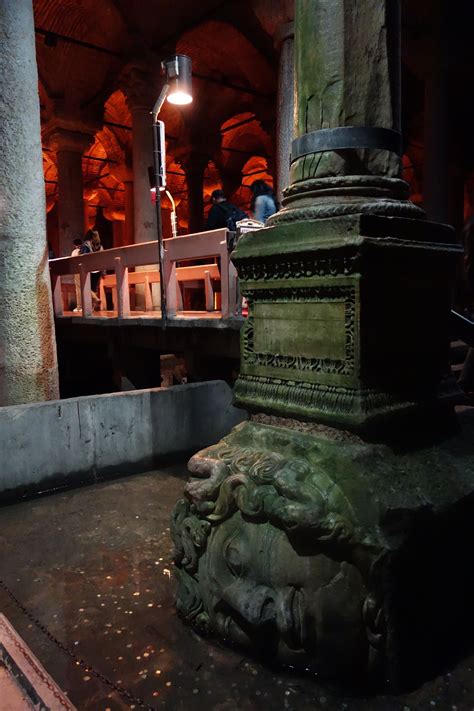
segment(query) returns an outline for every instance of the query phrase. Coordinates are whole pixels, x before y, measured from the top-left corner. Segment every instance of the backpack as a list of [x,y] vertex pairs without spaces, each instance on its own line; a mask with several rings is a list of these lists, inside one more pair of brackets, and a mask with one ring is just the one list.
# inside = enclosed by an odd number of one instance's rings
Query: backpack
[[236,223],[241,220],[249,218],[247,214],[239,208],[231,203],[226,202],[224,203],[219,203],[219,207],[224,211],[226,220],[226,226],[228,230],[232,232],[236,232],[237,228]]

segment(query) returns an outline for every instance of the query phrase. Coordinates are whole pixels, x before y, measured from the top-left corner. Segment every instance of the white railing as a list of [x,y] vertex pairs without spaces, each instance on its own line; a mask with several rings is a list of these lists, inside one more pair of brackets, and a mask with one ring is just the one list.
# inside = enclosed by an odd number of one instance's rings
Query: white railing
[[[112,288],[114,309],[119,318],[126,319],[134,315],[130,307],[130,285],[143,285],[145,312],[153,311],[152,284],[160,282],[160,275],[155,266],[145,271],[129,272],[131,268],[156,265],[158,258],[158,243],[154,241],[72,257],[66,257],[50,260],[55,316],[63,316],[65,311],[61,278],[68,275],[79,275],[82,304],[82,316],[88,317],[93,315],[90,273],[100,271],[114,271],[101,279],[100,296],[102,307],[105,312],[105,288]],[[207,311],[215,311],[213,280],[219,279],[221,286],[221,318],[232,318],[238,311],[237,273],[229,258],[226,228],[164,240],[163,272],[167,298],[167,316],[172,319],[183,309],[181,284],[202,279],[204,285]],[[177,267],[177,263],[209,258],[209,264]]]

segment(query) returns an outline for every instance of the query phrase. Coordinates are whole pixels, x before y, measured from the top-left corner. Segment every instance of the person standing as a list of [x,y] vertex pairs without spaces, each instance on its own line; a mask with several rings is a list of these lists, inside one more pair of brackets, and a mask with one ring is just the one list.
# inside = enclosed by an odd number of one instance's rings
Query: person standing
[[235,205],[228,201],[224,192],[219,189],[215,189],[211,195],[212,206],[209,212],[205,227],[206,230],[212,230],[220,228],[226,228],[232,231],[236,229],[235,225],[237,221],[248,218],[247,214]]
[[[80,274],[74,274],[74,278],[76,298],[76,305],[72,312],[77,312],[82,310],[82,303],[80,283]],[[74,247],[71,253],[71,257],[75,257],[80,255],[80,250],[83,243],[81,239],[75,239],[73,242]]]
[[278,203],[273,189],[264,181],[260,179],[257,180],[250,186],[252,191],[251,210],[255,220],[264,224],[265,224],[266,220],[278,210]]
[[[97,231],[90,229],[86,234],[80,250],[80,254],[86,254],[94,252],[103,251],[103,247],[101,243],[100,237]],[[94,311],[100,310],[101,302],[98,293],[101,275],[101,271],[93,271],[91,274],[91,291]]]

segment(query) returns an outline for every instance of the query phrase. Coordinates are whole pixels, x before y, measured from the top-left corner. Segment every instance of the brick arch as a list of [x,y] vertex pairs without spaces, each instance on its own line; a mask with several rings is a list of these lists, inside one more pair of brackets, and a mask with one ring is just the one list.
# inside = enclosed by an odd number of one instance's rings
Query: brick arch
[[[46,79],[50,96],[60,97],[64,100],[80,104],[97,95],[102,89],[110,73],[121,65],[121,59],[112,55],[100,54],[58,39],[52,47],[42,34],[37,34],[37,59],[39,75]],[[35,0],[34,5],[36,27],[104,47],[119,54],[127,44],[128,30],[119,11],[111,0],[102,0],[98,3],[94,0]]]

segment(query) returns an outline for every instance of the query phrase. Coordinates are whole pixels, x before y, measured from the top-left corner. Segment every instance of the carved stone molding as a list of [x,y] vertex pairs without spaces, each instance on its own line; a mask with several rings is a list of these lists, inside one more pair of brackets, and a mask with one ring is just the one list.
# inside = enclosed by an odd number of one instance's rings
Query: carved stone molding
[[61,128],[52,128],[47,135],[47,141],[52,150],[59,152],[85,153],[94,142],[94,134],[68,130]]
[[160,75],[160,68],[157,58],[150,58],[150,61],[138,61],[130,63],[122,72],[118,82],[125,95],[127,104],[131,112],[142,110],[151,111],[159,93]]
[[[249,307],[249,314],[243,330],[241,355],[246,366],[262,366],[266,369],[283,368],[287,371],[336,373],[349,375],[354,373],[354,329],[356,298],[355,285],[340,286],[336,285],[324,285],[320,286],[254,290],[244,289]],[[293,318],[297,321],[297,307],[306,304],[305,315],[309,317],[317,317],[321,305],[339,307],[344,323],[343,330],[340,335],[343,341],[341,345],[342,357],[331,356],[328,350],[324,357],[312,357],[299,354],[286,355],[274,352],[272,344],[268,343],[266,352],[260,352],[255,342],[255,321],[258,307],[265,304],[267,308],[264,316],[267,335],[272,322],[272,312],[279,318],[282,303],[290,305]],[[301,338],[301,333],[294,333],[296,338]],[[280,324],[276,323],[277,330]]]

